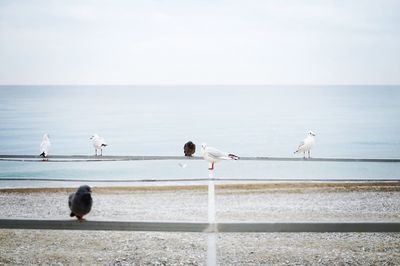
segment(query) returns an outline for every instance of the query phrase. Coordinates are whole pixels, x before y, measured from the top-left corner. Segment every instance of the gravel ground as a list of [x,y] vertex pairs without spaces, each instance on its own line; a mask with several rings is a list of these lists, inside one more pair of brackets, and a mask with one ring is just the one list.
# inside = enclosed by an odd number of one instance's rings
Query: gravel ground
[[[34,264],[55,265],[206,265],[207,234],[203,233],[118,232],[90,231],[14,230],[2,229],[0,233],[0,265],[30,265]],[[359,189],[355,187],[317,187],[254,188],[250,189],[217,187],[217,221],[400,221],[400,190],[396,187],[390,189],[378,186]],[[400,234],[394,233],[233,233],[217,234],[217,257],[218,265],[400,265]],[[156,190],[147,191],[139,189],[107,189],[93,188],[94,205],[92,212],[87,216],[87,220],[120,220],[207,221],[207,191],[203,188]],[[69,219],[67,201],[69,190],[8,191],[0,190],[0,218],[24,218]]]
[[[207,235],[196,233],[160,233],[85,231],[5,230],[0,230],[0,265],[139,265],[206,265]],[[291,233],[253,233],[251,234],[219,234],[217,241],[217,259],[218,265],[400,265],[400,234],[357,233]]]
[[232,193],[232,191],[223,191],[218,194],[216,198],[217,204],[217,219],[220,221],[275,221],[287,222],[294,221],[372,221],[400,221],[400,191],[322,191],[318,190],[308,191],[306,190],[299,192],[289,192],[260,190],[248,192],[243,190]]
[[[400,190],[395,189],[389,190],[379,187],[374,187],[367,189],[341,188],[323,188],[307,187],[300,189],[281,189],[271,188],[246,190],[241,189],[216,188],[216,221],[267,221],[271,222],[278,221],[286,222],[295,221],[400,221]],[[93,188],[93,196],[94,202],[93,209],[86,219],[95,220],[110,220],[135,221],[152,220],[175,221],[207,221],[207,191],[203,189],[180,189],[145,191],[141,190],[121,190],[115,189],[105,190]],[[0,192],[0,218],[28,218],[69,219],[69,211],[67,202],[69,191],[55,192],[36,190],[40,192],[14,192],[10,193]]]

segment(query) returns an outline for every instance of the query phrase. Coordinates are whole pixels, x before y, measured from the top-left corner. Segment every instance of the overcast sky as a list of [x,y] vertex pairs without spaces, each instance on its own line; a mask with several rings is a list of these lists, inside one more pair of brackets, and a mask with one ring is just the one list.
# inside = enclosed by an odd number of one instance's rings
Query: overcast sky
[[85,0],[67,1],[39,0],[22,1],[16,0],[0,0],[0,84],[400,84],[400,0],[337,0],[237,1],[209,0],[187,1],[119,1]]

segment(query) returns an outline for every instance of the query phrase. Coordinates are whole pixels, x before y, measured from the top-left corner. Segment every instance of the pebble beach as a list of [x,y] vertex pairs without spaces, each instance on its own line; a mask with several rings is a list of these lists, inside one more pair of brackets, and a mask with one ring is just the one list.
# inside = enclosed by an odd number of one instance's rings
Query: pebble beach
[[[206,265],[207,233],[84,231],[50,230],[30,230],[0,229],[0,265],[27,265],[31,264],[64,265]],[[400,186],[395,183],[385,184],[314,184],[272,184],[216,185],[216,222],[242,222],[349,221],[375,221],[396,222],[400,221]],[[323,264],[336,265],[395,265],[400,263],[400,235],[396,233],[219,233],[217,237],[217,265],[302,265],[306,264],[319,265]],[[93,211],[87,216],[87,220],[126,221],[207,221],[207,193],[206,186],[173,186],[169,187],[93,187]],[[53,219],[66,220],[71,219],[68,215],[67,196],[73,190],[64,188],[49,188],[45,189],[0,189],[0,219]]]

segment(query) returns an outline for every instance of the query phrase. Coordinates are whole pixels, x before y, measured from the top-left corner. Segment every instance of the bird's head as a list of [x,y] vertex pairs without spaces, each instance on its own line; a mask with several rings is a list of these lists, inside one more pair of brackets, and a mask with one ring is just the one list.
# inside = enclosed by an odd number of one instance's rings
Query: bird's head
[[206,143],[202,143],[201,146],[204,151],[207,147],[207,144]]
[[91,193],[92,191],[91,192],[91,187],[87,185],[83,185],[79,187],[77,192],[80,193]]
[[315,136],[315,133],[314,132],[310,130],[309,133],[310,136]]
[[189,141],[187,142],[188,146],[193,146],[195,144],[191,141]]
[[49,139],[50,137],[48,133],[46,133],[43,135],[43,139]]
[[95,139],[93,138],[98,138],[99,137],[98,134],[95,134],[91,136],[90,139],[91,140]]

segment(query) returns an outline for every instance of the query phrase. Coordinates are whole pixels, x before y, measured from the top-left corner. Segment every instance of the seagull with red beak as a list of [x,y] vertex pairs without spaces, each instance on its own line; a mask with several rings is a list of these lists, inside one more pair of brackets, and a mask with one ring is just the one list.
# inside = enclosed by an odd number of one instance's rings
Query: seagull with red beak
[[211,167],[209,167],[209,170],[214,170],[214,164],[219,161],[222,160],[237,160],[240,158],[239,157],[233,154],[230,154],[222,152],[219,150],[212,147],[207,146],[207,145],[208,144],[204,143],[201,145],[203,158],[211,164]]

